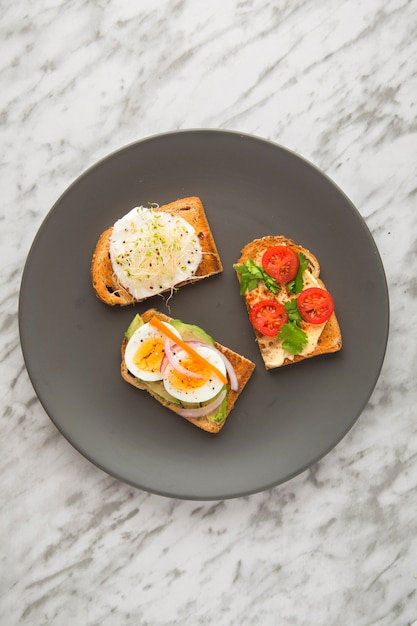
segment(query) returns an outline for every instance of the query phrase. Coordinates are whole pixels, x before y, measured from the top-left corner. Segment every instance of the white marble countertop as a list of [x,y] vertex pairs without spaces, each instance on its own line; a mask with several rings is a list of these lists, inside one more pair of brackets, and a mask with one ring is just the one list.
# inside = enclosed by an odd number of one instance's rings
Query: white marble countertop
[[[417,314],[416,182],[417,178],[417,0],[332,0],[292,2],[156,0],[152,2],[24,0],[2,5],[0,29],[2,40],[0,108],[2,209],[1,214],[1,401],[0,624],[109,625],[300,625],[409,626],[417,621],[417,336],[415,318]],[[121,146],[154,134],[186,128],[217,128],[241,131],[275,141],[315,163],[341,187],[360,211],[375,239],[385,267],[391,300],[391,329],[385,361],[376,387],[361,417],[344,439],[321,462],[279,487],[247,497],[215,502],[176,500],[141,492],[105,474],[76,452],[58,432],[39,403],[27,375],[20,348],[17,315],[20,280],[28,251],[40,224],[61,193],[89,166]]]

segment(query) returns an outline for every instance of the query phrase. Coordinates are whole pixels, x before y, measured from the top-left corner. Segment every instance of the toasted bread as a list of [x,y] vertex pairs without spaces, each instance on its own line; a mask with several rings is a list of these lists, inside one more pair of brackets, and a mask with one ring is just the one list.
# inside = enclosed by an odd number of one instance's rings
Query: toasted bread
[[[314,337],[314,341],[298,354],[293,355],[282,349],[282,342],[276,337],[265,336],[254,328],[256,338],[265,366],[267,370],[299,362],[303,360],[324,354],[338,352],[342,347],[342,337],[340,327],[334,311],[327,322],[314,328],[312,324],[304,324],[304,329]],[[326,289],[324,284],[320,277],[321,268],[317,257],[308,250],[285,236],[267,236],[248,243],[241,251],[241,255],[236,265],[243,264],[251,258],[257,265],[261,265],[262,256],[265,250],[270,247],[284,245],[288,246],[298,253],[304,254],[308,262],[308,266],[305,274],[308,278],[309,286],[314,285]],[[248,312],[255,301],[264,298],[275,298],[280,299],[280,296],[273,296],[263,285],[243,295]],[[241,276],[237,274],[239,281]]]
[[[164,212],[183,218],[193,227],[198,236],[202,252],[202,259],[195,273],[188,279],[178,283],[159,293],[164,293],[180,287],[220,273],[223,269],[213,236],[201,200],[197,197],[187,197],[159,207],[154,208],[155,211]],[[147,299],[136,299],[127,288],[121,285],[114,272],[110,255],[110,240],[114,226],[108,228],[100,235],[93,254],[91,265],[91,280],[97,296],[105,303],[112,306],[116,305],[125,306]]]
[[[226,418],[230,413],[242,391],[248,382],[256,365],[248,359],[238,354],[232,350],[216,342],[215,347],[227,357],[234,369],[238,380],[239,386],[237,391],[232,390],[228,385],[226,400],[227,404],[226,409]],[[145,390],[161,404],[176,413],[180,415],[181,405],[170,402],[158,395],[154,393],[150,387],[130,373],[126,365],[124,357],[127,344],[126,338],[123,338],[121,349],[121,374],[123,379],[138,389]],[[220,423],[210,420],[206,417],[193,418],[191,417],[183,417],[188,421],[201,429],[214,434],[218,433],[224,426],[226,419]],[[169,322],[172,318],[154,309],[150,309],[140,315],[144,323],[149,322],[154,315],[162,321]]]

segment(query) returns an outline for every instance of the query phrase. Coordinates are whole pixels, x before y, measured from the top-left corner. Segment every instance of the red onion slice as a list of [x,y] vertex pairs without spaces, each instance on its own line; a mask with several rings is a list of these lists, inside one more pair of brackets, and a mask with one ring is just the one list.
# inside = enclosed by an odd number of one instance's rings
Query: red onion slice
[[229,377],[230,385],[231,389],[234,391],[238,391],[239,387],[239,383],[234,369],[233,366],[227,357],[221,352],[215,348],[215,349],[221,357],[225,364],[226,369]]
[[219,395],[210,403],[204,406],[196,408],[185,408],[178,411],[178,414],[184,417],[192,418],[196,418],[205,416],[217,409],[223,401],[227,393],[226,389],[222,389]]
[[165,354],[164,355],[161,362],[160,369],[161,374],[163,374],[168,364],[168,360]]
[[[175,346],[171,346],[171,342],[167,337],[164,343],[164,347],[165,355],[168,361],[173,368],[178,372],[190,378],[202,379],[205,377],[198,373],[190,371],[182,366],[179,361],[176,357],[175,352]],[[161,368],[162,366],[163,360],[161,363]],[[165,369],[166,364],[163,368]]]

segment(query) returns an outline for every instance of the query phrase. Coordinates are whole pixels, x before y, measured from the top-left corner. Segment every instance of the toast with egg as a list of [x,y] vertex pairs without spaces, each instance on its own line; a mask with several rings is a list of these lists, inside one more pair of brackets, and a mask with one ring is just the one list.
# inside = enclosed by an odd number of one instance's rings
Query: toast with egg
[[[152,215],[164,214],[165,219],[170,219],[170,223],[164,225],[164,231],[159,227],[158,216],[147,228],[145,240],[139,233],[132,235],[129,242],[131,250],[121,252],[124,241],[120,241],[120,233],[118,233],[119,242],[113,242],[114,247],[118,243],[118,256],[111,252],[112,238],[115,238],[115,230],[126,216],[104,231],[98,239],[92,258],[90,274],[94,290],[99,299],[111,306],[117,305],[124,306],[139,302],[155,295],[173,291],[183,286],[220,273],[223,268],[201,199],[194,196],[177,200],[162,206],[153,205],[144,210],[144,215],[152,211]],[[181,252],[182,239],[184,232],[189,240],[192,234],[196,250],[190,249],[186,252]],[[131,259],[138,257],[138,252],[142,253],[136,267],[125,264],[126,258],[131,253]],[[195,268],[189,270],[198,253],[198,261]],[[175,237],[170,236],[168,229],[178,231]],[[146,285],[143,289],[139,286],[141,281]],[[135,280],[139,288],[136,293]]]
[[[162,405],[181,416],[197,427],[212,434],[218,433],[223,427],[227,418],[251,376],[256,365],[245,357],[214,341],[201,329],[185,324],[166,315],[154,309],[150,309],[140,315],[136,315],[125,334],[121,347],[121,375],[124,380],[138,389],[146,391]],[[181,403],[175,398],[170,398],[170,395],[161,391],[160,386],[156,389],[154,385],[135,376],[130,370],[131,364],[126,362],[126,351],[128,344],[138,327],[137,322],[140,317],[140,325],[148,324],[155,317],[162,322],[168,323],[179,322],[181,328],[185,328],[181,335],[193,344],[193,339],[200,337],[200,332],[227,359],[232,367],[236,381],[235,386],[231,382],[231,373],[227,374],[228,382],[226,387],[226,394],[223,400],[223,406],[219,408],[217,413],[195,417],[185,414],[190,407],[189,403]]]
[[[249,316],[254,305],[263,299],[276,300],[286,305],[291,300],[293,305],[303,291],[309,288],[317,287],[327,292],[324,282],[320,278],[321,267],[317,257],[303,246],[284,236],[268,236],[254,240],[246,245],[241,251],[241,255],[234,267],[241,287],[241,291]],[[321,324],[310,324],[300,317],[297,303],[297,309],[294,314],[298,319],[298,326],[307,335],[307,342],[297,354],[297,350],[287,351],[281,332],[274,336],[268,336],[253,327],[260,352],[267,370],[302,361],[317,356],[341,351],[342,345],[342,337],[340,327],[334,309],[326,321]],[[303,263],[304,271],[299,265],[299,273],[302,278],[302,290],[297,293],[290,293],[294,283],[280,284],[277,293],[272,293],[267,287],[265,281],[260,278],[256,286],[243,292],[242,287],[242,274],[249,263],[253,262],[258,268],[262,268],[262,261],[264,253],[269,249],[286,245],[300,258],[304,259]],[[269,277],[264,274],[267,283]],[[295,321],[290,322],[295,325]]]

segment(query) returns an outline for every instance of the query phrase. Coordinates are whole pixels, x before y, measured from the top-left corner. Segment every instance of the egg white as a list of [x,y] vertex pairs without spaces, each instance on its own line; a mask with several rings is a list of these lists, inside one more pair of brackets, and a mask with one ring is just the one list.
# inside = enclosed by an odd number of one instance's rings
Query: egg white
[[[124,357],[127,368],[133,375],[145,381],[153,381],[162,380],[162,375],[160,371],[155,372],[140,368],[135,361],[135,356],[138,350],[144,342],[150,339],[158,338],[164,341],[164,335],[157,329],[152,326],[148,323],[145,323],[134,332],[127,344]],[[180,333],[171,325],[163,322],[176,336],[181,337]]]
[[133,209],[114,224],[110,238],[110,257],[114,273],[121,286],[128,290],[135,299],[141,300],[171,289],[176,285],[191,278],[195,273],[202,260],[202,251],[198,236],[194,228],[181,217],[141,206]]
[[[210,375],[210,379],[199,387],[194,387],[191,380],[189,387],[185,385],[180,388],[175,386],[175,379],[172,375],[174,369],[169,363],[164,371],[163,382],[166,390],[174,397],[183,402],[198,403],[207,401],[211,399],[219,393],[223,386],[222,382],[214,373]],[[222,373],[226,376],[226,367],[221,357],[212,349],[208,346],[198,346],[196,349],[198,353],[211,363]],[[176,357],[180,362],[189,355],[183,350],[177,353]]]

